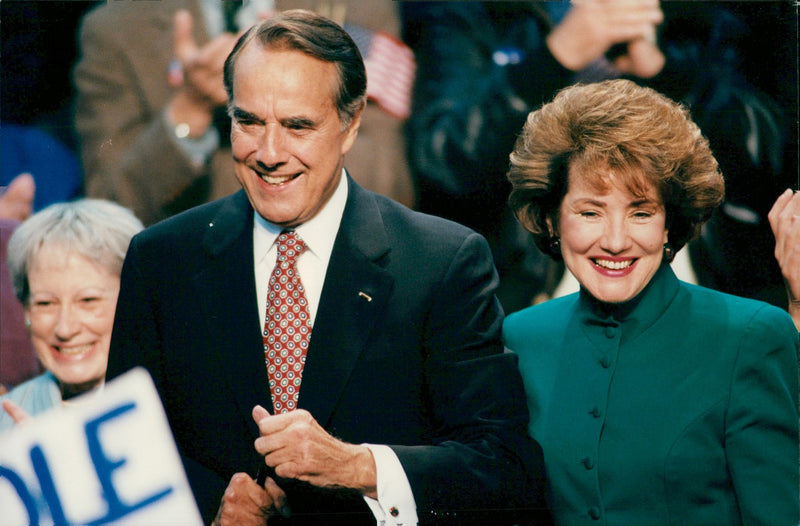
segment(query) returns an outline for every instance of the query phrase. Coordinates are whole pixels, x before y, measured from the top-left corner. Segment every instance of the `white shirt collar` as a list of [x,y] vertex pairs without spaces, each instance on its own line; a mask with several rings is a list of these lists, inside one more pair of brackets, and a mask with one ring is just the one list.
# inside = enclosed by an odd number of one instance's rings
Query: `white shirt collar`
[[[333,249],[334,243],[343,214],[348,194],[346,171],[343,169],[338,186],[329,200],[314,217],[294,229],[305,242],[309,251],[322,261],[326,267]],[[269,252],[283,228],[268,221],[254,211],[254,255],[257,265]],[[270,269],[274,262],[270,261]]]
[[[343,168],[338,185],[330,199],[313,218],[295,229],[309,248],[297,260],[298,270],[306,292],[312,324],[315,319],[330,258],[346,204],[348,189],[346,173]],[[255,285],[261,325],[263,328],[268,280],[277,258],[277,248],[275,241],[282,228],[267,221],[255,211],[253,235]]]

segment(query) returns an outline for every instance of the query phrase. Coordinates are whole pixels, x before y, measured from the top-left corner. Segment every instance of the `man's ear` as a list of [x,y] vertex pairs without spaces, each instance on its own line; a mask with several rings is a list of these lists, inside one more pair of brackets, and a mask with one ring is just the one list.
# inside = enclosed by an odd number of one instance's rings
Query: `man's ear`
[[343,141],[341,154],[344,155],[350,150],[357,136],[360,125],[362,114],[366,105],[366,100],[357,112],[353,116],[348,126],[344,131],[345,137]]

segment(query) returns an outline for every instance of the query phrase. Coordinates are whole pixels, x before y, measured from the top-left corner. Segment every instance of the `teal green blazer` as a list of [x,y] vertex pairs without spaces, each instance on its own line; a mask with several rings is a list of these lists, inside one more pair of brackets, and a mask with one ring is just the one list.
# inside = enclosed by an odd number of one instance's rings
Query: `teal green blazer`
[[583,291],[537,305],[508,316],[503,327],[506,346],[518,354],[531,417],[529,432],[543,447],[548,481],[548,497],[557,524],[658,525],[797,525],[800,518],[798,495],[798,333],[787,313],[777,307],[680,282],[666,263],[637,298],[619,307],[599,303]]

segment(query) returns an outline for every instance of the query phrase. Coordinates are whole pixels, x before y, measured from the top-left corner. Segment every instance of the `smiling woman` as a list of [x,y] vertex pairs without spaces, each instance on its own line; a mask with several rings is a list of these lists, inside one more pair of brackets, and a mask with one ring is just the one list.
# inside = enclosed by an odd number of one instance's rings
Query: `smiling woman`
[[129,210],[111,202],[91,198],[71,202],[55,204],[33,215],[16,229],[8,243],[8,262],[17,298],[22,302],[31,339],[38,358],[45,370],[43,374],[18,386],[1,399],[8,414],[0,411],[0,430],[13,426],[15,420],[28,415],[32,416],[101,385],[104,380],[123,261],[131,238],[142,228],[142,224]]
[[580,292],[524,309],[506,318],[503,329],[506,346],[518,354],[530,412],[529,432],[543,447],[550,503],[557,524],[578,524],[602,519],[605,524],[796,524],[800,511],[798,503],[798,333],[787,313],[770,305],[683,283],[677,279],[669,264],[677,250],[693,239],[723,197],[723,180],[707,142],[686,109],[654,91],[622,79],[568,88],[529,116],[510,158],[511,206],[520,222],[533,233],[537,245],[554,258],[561,259],[581,284]]
[[589,294],[605,303],[618,303],[629,300],[642,291],[660,266],[663,256],[663,248],[668,242],[665,207],[658,192],[644,183],[644,191],[635,196],[609,168],[602,183],[593,181],[592,176],[584,173],[578,168],[573,168],[568,176],[568,190],[563,199],[556,225],[548,219],[548,230],[561,233],[561,254],[566,264]]

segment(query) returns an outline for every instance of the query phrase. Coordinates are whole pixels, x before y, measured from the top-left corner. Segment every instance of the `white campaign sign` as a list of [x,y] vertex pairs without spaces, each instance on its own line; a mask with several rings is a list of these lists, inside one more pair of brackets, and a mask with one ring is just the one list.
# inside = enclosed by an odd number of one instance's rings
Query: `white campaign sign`
[[106,384],[101,392],[82,396],[69,406],[56,408],[0,435],[0,523],[5,526],[36,524],[87,525],[110,523],[124,525],[201,525],[202,521],[191,492],[157,392],[147,372],[142,369],[135,369]]

